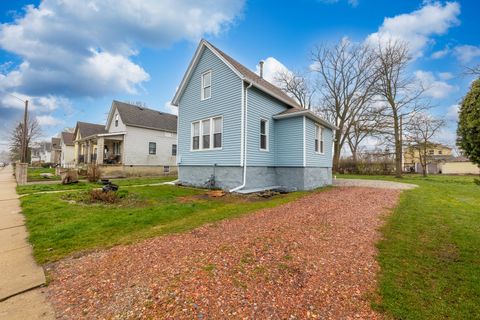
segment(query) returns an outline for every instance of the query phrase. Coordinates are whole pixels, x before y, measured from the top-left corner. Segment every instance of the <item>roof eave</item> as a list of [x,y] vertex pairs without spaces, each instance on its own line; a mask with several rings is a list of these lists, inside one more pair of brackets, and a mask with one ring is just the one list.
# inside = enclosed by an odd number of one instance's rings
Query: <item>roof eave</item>
[[317,116],[312,112],[308,110],[303,110],[305,111],[302,111],[291,113],[274,115],[273,118],[279,120],[294,117],[301,116],[305,116],[313,120],[318,123],[322,124],[324,126],[329,128],[333,130],[338,130],[338,127],[321,118]]

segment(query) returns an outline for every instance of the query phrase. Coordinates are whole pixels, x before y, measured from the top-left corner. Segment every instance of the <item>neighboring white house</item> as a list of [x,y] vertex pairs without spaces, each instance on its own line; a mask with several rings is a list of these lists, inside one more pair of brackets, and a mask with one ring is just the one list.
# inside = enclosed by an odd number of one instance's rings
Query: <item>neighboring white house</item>
[[43,141],[39,142],[35,142],[31,148],[31,163],[35,162],[46,163],[50,161],[51,157],[51,153],[52,145],[50,142],[46,141]]
[[60,163],[62,168],[72,167],[74,164],[74,146],[73,137],[74,137],[73,133],[67,132],[63,132],[61,133],[60,142],[61,149],[60,158]]
[[151,109],[113,100],[105,127],[104,132],[91,135],[85,135],[75,141],[78,145],[79,157],[85,159],[85,164],[94,162],[102,166],[100,170],[103,176],[129,176],[156,175],[176,171],[177,135],[177,116]]
[[472,175],[476,175],[480,174],[480,167],[474,164],[467,158],[460,156],[444,163],[442,169],[442,174],[451,174],[466,175],[470,174]]

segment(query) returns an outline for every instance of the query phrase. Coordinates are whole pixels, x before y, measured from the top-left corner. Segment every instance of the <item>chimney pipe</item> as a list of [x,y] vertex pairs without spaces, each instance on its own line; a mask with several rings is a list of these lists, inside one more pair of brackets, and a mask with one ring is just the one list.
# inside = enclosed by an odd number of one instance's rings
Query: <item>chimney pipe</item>
[[262,59],[259,63],[260,73],[260,78],[263,78],[263,70],[264,62]]

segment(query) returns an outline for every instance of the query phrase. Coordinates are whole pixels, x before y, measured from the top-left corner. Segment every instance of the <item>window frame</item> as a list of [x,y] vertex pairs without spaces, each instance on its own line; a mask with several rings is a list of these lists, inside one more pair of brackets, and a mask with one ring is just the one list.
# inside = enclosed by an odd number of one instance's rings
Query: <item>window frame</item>
[[[316,154],[321,154],[321,155],[325,154],[325,147],[323,127],[317,124],[315,124],[315,130],[314,145],[314,149]],[[318,144],[317,142],[318,140]]]
[[178,149],[177,144],[172,144],[171,151],[171,155],[173,156],[177,156],[177,151],[178,153],[177,147]]
[[[211,98],[212,94],[212,71],[211,69],[206,71],[201,74],[201,101],[207,100]],[[205,76],[208,74],[210,74],[210,82],[209,86],[205,86]],[[206,88],[210,88],[210,94],[207,98],[205,95],[205,90]]]
[[[269,152],[269,120],[265,118],[261,117],[263,118],[260,118],[259,138],[259,150],[265,152]],[[266,148],[262,148],[262,135],[265,135],[266,139]],[[261,130],[262,128],[262,122],[265,122],[265,134],[262,134]]]
[[116,128],[117,126],[118,128],[119,122],[119,117],[118,112],[115,116],[114,123]]
[[[191,127],[190,150],[191,152],[204,151],[208,151],[223,150],[223,115],[218,115],[220,116],[215,116],[201,119],[197,120],[191,122]],[[215,132],[214,123],[214,119],[220,119],[221,121],[220,131],[221,137],[220,141],[221,147],[214,147],[214,138]],[[210,128],[209,137],[209,148],[204,148],[203,143],[203,122],[209,121],[209,130]],[[199,127],[199,149],[193,149],[194,128],[194,124],[198,123]]]
[[[156,147],[157,143],[155,142],[149,142],[148,147],[148,154],[151,155],[156,155],[157,145]],[[153,153],[150,151],[152,150],[151,147],[152,143],[154,147]]]

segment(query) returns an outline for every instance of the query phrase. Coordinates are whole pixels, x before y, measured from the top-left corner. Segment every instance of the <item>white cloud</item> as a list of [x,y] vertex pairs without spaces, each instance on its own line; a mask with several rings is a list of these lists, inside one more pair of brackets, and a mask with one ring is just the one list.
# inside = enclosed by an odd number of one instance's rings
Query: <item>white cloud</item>
[[29,102],[29,110],[37,112],[37,113],[50,112],[60,108],[61,109],[69,110],[72,106],[70,100],[64,97],[56,96],[52,95],[40,96],[29,96],[16,92],[12,94],[6,94],[0,95],[0,106],[5,108],[18,109],[23,110],[25,105],[23,101],[28,100]]
[[436,99],[440,99],[446,97],[457,88],[445,82],[438,80],[432,72],[423,71],[418,69],[414,74],[416,79],[422,84],[425,89],[424,95]]
[[[358,0],[347,0],[348,4],[353,7],[357,7],[358,6],[360,1]],[[319,0],[320,2],[328,4],[334,4],[339,2],[341,0]]]
[[460,106],[457,104],[450,106],[447,111],[446,118],[447,120],[451,121],[458,122],[458,118],[459,108]]
[[442,80],[449,80],[453,78],[455,76],[452,73],[448,72],[440,72],[439,74],[438,72],[438,77]]
[[178,107],[171,104],[171,101],[167,101],[164,105],[164,107],[169,113],[173,114],[178,115]]
[[[284,65],[279,61],[273,57],[269,57],[264,60],[263,73],[263,78],[268,81],[274,84],[276,81],[275,82],[275,77],[280,73],[285,73],[283,72],[291,73],[291,71]],[[260,74],[260,66],[258,65],[257,64],[255,73]]]
[[36,116],[36,118],[40,126],[55,126],[63,123],[63,121],[54,117],[50,115],[42,115],[40,116]]
[[21,57],[22,61],[16,68],[3,71],[0,77],[0,88],[37,96],[49,94],[68,96],[99,96],[111,93],[135,93],[149,77],[148,73],[132,59],[142,47],[166,47],[181,39],[197,40],[206,34],[217,35],[228,28],[243,11],[244,0],[206,0],[202,1],[190,0],[177,1],[173,0],[125,0],[121,1],[111,0],[72,0],[66,1],[44,0],[37,6],[27,6],[23,15],[16,18],[13,22],[0,25],[0,48]]
[[408,14],[402,14],[389,18],[385,18],[378,31],[368,36],[367,41],[374,44],[381,44],[391,40],[398,40],[408,42],[411,54],[415,57],[423,56],[423,50],[433,41],[431,38],[436,35],[440,35],[444,34],[452,27],[459,24],[458,16],[460,13],[460,5],[456,2],[448,2],[443,5],[439,2],[428,2],[421,8]]
[[462,45],[454,48],[454,53],[458,60],[463,63],[468,63],[474,59],[478,57],[480,57],[480,46],[466,45]]
[[450,50],[447,46],[445,49],[436,51],[432,53],[431,57],[434,59],[440,59],[444,57],[449,53],[450,53]]

